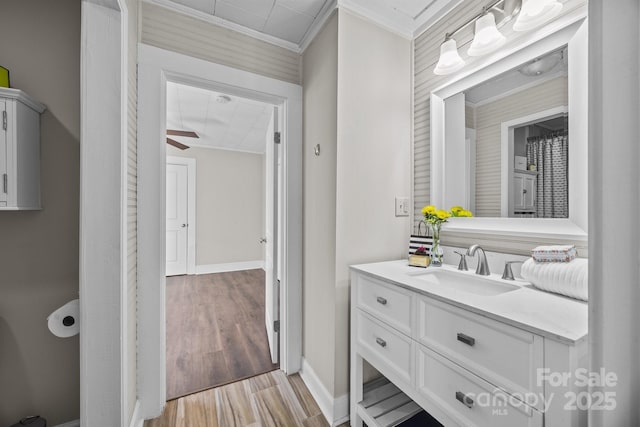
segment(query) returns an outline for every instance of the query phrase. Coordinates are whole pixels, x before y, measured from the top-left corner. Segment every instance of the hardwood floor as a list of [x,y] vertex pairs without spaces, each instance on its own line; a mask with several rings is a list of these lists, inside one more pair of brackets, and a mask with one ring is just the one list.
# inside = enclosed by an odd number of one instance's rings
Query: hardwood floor
[[210,388],[278,369],[279,365],[271,363],[264,320],[264,270],[247,270],[243,271],[193,276],[175,276],[167,278],[166,298],[167,344],[167,400],[173,399]]
[[[300,376],[296,374],[288,377],[280,369],[265,374],[184,397],[168,402],[161,417],[145,422],[145,427],[240,427],[246,426],[259,427],[328,427],[328,424]],[[341,426],[348,427],[348,423]]]

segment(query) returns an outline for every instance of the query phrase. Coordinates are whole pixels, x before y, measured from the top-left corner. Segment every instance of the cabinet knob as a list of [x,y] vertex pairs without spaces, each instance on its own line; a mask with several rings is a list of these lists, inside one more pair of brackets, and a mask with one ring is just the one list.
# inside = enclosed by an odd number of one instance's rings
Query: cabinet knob
[[377,297],[376,299],[378,303],[382,304],[380,305],[385,305],[387,304],[387,300],[385,298],[381,297]]
[[386,341],[381,338],[376,338],[376,343],[382,347],[386,347],[387,344]]

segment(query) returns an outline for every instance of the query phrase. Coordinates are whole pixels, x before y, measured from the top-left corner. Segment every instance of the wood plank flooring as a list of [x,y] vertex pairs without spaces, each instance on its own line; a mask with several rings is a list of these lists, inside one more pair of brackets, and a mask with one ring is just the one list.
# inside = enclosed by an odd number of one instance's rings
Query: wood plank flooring
[[167,278],[166,292],[167,350],[167,400],[173,399],[210,388],[278,369],[279,365],[271,363],[264,319],[264,271],[260,269],[195,276],[175,276]]
[[[145,422],[145,427],[304,427],[328,427],[328,424],[300,376],[296,374],[288,377],[280,369],[268,373],[177,399],[168,402],[161,417]],[[348,427],[348,423],[341,426]]]

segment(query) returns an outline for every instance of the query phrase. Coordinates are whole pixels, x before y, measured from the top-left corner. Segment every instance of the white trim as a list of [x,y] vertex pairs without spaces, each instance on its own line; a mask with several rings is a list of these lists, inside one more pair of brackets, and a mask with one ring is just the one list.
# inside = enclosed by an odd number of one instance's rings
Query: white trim
[[241,149],[230,147],[223,147],[208,145],[206,144],[194,143],[191,141],[184,141],[186,140],[180,141],[180,137],[174,137],[175,140],[189,146],[189,148],[195,148],[215,150],[219,150],[236,152],[250,154],[260,155],[264,155],[266,151],[257,151]]
[[75,420],[63,423],[52,427],[80,427],[80,420],[78,419],[79,420]]
[[133,413],[131,419],[129,423],[129,427],[143,427],[144,423],[144,419],[141,415],[140,401],[136,399],[136,401]]
[[312,42],[322,29],[337,7],[337,0],[329,0],[323,7],[323,8],[317,16],[311,26],[307,31],[304,36],[301,42],[299,47],[300,53],[303,53]]
[[127,369],[127,268],[126,264],[127,212],[126,200],[127,100],[127,32],[128,13],[123,1],[115,0],[86,1],[82,2],[81,22],[81,82],[80,223],[79,293],[80,297],[80,421],[84,425],[124,425],[128,422]]
[[188,225],[187,236],[187,261],[186,274],[198,274],[196,268],[197,226],[196,210],[197,186],[197,166],[195,158],[191,158],[172,156],[167,156],[167,164],[172,164],[183,165],[187,167],[187,221]]
[[166,144],[160,142],[164,140],[166,115],[166,82],[171,81],[206,88],[282,106],[284,115],[283,139],[284,185],[283,231],[285,247],[283,256],[284,264],[281,280],[281,326],[282,348],[281,369],[289,375],[300,370],[302,347],[302,166],[302,87],[297,85],[146,45],[140,44],[138,48],[139,59],[138,78],[138,314],[138,387],[143,417],[150,418],[160,415],[165,403],[166,390],[165,285],[165,184]]
[[244,26],[240,25],[219,17],[185,6],[169,0],[142,0],[145,2],[159,6],[172,11],[178,13],[228,29],[265,42],[297,53],[301,52],[300,46],[292,42],[275,37]]
[[225,272],[241,271],[245,270],[260,269],[265,269],[265,264],[264,260],[254,260],[252,261],[244,261],[240,262],[224,263],[204,265],[197,265],[195,268],[195,274],[197,275],[218,273]]
[[540,121],[560,116],[568,113],[568,106],[560,106],[501,123],[501,217],[510,217],[509,196],[512,190],[512,179],[514,167],[513,163],[514,143],[514,129],[518,127],[526,126]]
[[309,363],[303,357],[302,362],[302,367],[300,371],[300,376],[319,407],[323,415],[330,426],[335,427],[349,420],[349,394],[347,393],[334,399],[331,393],[327,390]]

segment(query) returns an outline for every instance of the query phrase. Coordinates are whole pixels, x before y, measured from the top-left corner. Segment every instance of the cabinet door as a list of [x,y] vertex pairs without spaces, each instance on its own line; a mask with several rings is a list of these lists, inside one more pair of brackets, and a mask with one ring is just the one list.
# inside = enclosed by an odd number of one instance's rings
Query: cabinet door
[[529,210],[535,210],[536,206],[536,176],[525,176],[523,184],[523,201],[524,209]]
[[7,122],[7,106],[5,100],[0,100],[0,206],[6,206],[8,189],[7,186]]
[[524,178],[523,174],[515,174],[514,177],[513,197],[514,201],[514,210],[524,210],[524,194],[523,190],[525,189]]

